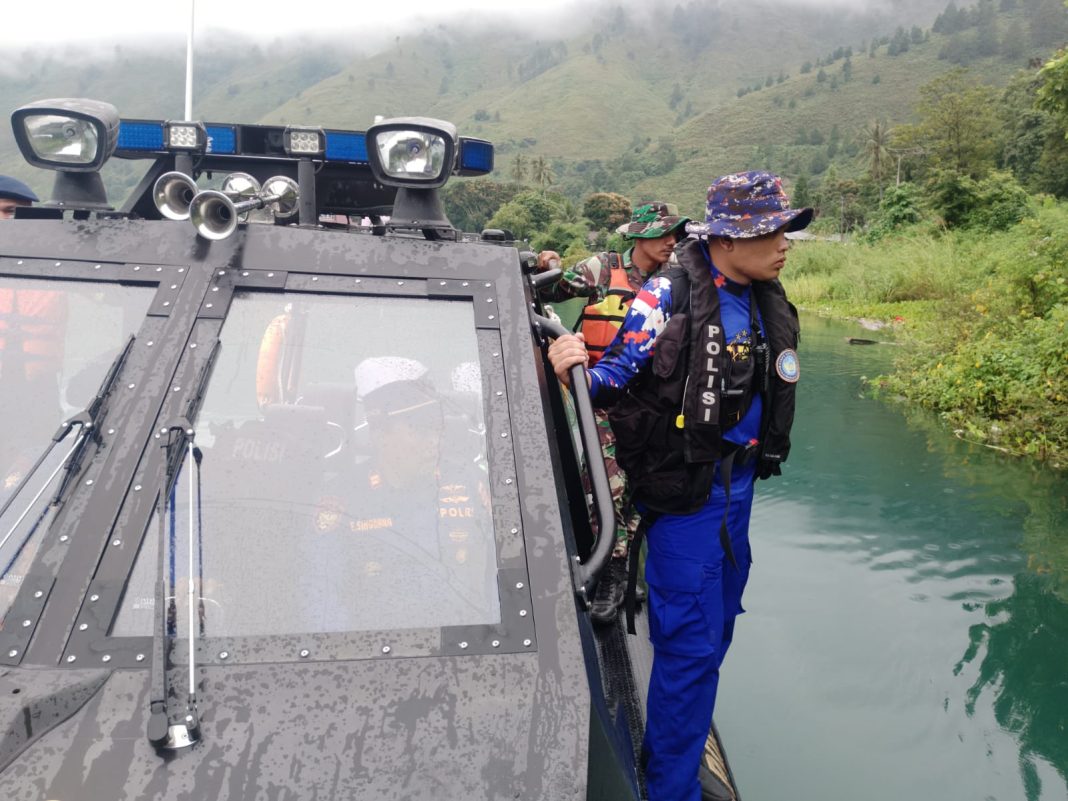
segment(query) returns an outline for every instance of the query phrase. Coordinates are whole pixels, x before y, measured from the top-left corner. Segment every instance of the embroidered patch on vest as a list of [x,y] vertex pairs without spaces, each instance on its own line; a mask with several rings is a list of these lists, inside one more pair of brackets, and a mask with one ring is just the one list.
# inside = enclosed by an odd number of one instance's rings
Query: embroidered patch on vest
[[790,383],[796,383],[799,378],[799,362],[797,353],[793,349],[788,349],[781,352],[777,357],[775,366],[778,376],[784,381]]

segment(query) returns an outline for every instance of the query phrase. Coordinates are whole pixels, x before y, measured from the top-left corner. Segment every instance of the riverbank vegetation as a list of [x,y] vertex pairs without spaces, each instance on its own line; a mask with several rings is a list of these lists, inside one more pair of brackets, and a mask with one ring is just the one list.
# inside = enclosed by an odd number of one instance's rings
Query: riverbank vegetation
[[939,412],[959,435],[1015,454],[1034,457],[1063,468],[1068,460],[1068,205],[1048,199],[1034,210],[1034,215],[1003,231],[929,231],[918,225],[874,242],[804,242],[794,249],[784,281],[792,298],[803,307],[840,316],[889,321],[895,335],[871,334],[874,339],[891,339],[903,346],[892,374],[871,380],[872,389],[882,397],[901,399]]

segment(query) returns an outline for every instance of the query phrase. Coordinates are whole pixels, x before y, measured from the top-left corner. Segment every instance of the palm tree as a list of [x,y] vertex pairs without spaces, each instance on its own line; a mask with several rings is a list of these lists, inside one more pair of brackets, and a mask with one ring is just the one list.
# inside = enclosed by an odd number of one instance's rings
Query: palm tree
[[879,187],[881,199],[883,188],[883,181],[887,168],[892,162],[890,147],[892,131],[885,121],[876,119],[865,126],[861,133],[863,156],[872,179]]
[[526,160],[521,152],[517,152],[511,167],[511,175],[515,183],[519,184],[524,182],[527,174],[527,165]]
[[539,156],[532,160],[531,169],[531,178],[535,183],[544,188],[548,187],[553,183],[555,176],[551,167],[543,157]]

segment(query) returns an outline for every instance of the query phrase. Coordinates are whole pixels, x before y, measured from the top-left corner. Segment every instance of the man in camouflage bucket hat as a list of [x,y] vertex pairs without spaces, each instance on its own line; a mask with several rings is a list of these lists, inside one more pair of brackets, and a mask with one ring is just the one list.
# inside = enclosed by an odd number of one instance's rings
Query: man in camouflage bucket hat
[[[633,499],[643,512],[636,544],[644,534],[649,633],[654,653],[647,698],[647,720],[643,744],[649,801],[693,801],[734,798],[703,756],[714,712],[721,664],[732,641],[751,564],[749,526],[755,481],[778,475],[789,453],[798,368],[798,318],[777,278],[788,258],[787,232],[805,227],[813,217],[810,209],[791,209],[778,178],[766,172],[745,172],[717,178],[709,188],[705,222],[686,226],[693,237],[676,247],[677,265],[648,281],[635,298],[614,344],[585,374],[595,408],[610,407],[610,419],[618,439],[616,456],[627,472]],[[581,338],[565,334],[552,342],[547,353],[559,381],[568,384],[570,367],[591,363]]]
[[[631,301],[645,282],[657,274],[670,260],[677,240],[689,218],[680,215],[673,204],[655,201],[640,205],[635,209],[629,222],[616,229],[633,244],[623,253],[601,252],[564,271],[559,282],[543,291],[542,300],[559,302],[576,297],[589,298],[578,323],[592,356],[603,353],[611,343],[626,314]],[[616,523],[616,544],[609,565],[602,573],[591,609],[591,617],[596,623],[607,624],[614,620],[624,599],[628,545],[639,521],[631,509],[625,476],[615,459],[615,439],[605,411],[595,410],[601,444],[615,509]],[[551,258],[559,258],[554,251],[543,251],[539,256],[539,267],[546,269]],[[588,475],[583,475],[589,492]]]

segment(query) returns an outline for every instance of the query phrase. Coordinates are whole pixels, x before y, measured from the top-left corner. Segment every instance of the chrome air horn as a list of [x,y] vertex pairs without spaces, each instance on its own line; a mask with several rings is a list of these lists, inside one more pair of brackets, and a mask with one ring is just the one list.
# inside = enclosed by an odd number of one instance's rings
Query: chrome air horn
[[197,194],[189,204],[189,217],[200,236],[210,240],[219,240],[227,238],[234,232],[242,215],[261,208],[268,208],[276,218],[288,218],[298,211],[299,192],[296,182],[286,176],[276,176],[267,180],[260,191],[252,193],[247,199],[236,201],[224,191],[206,190]]
[[[191,202],[198,193],[198,187],[194,180],[183,172],[171,171],[160,176],[153,187],[153,199],[157,208],[164,217],[173,220],[189,220]],[[257,196],[260,191],[260,184],[253,176],[243,172],[236,172],[227,176],[224,180],[221,191],[235,201],[246,200]]]

